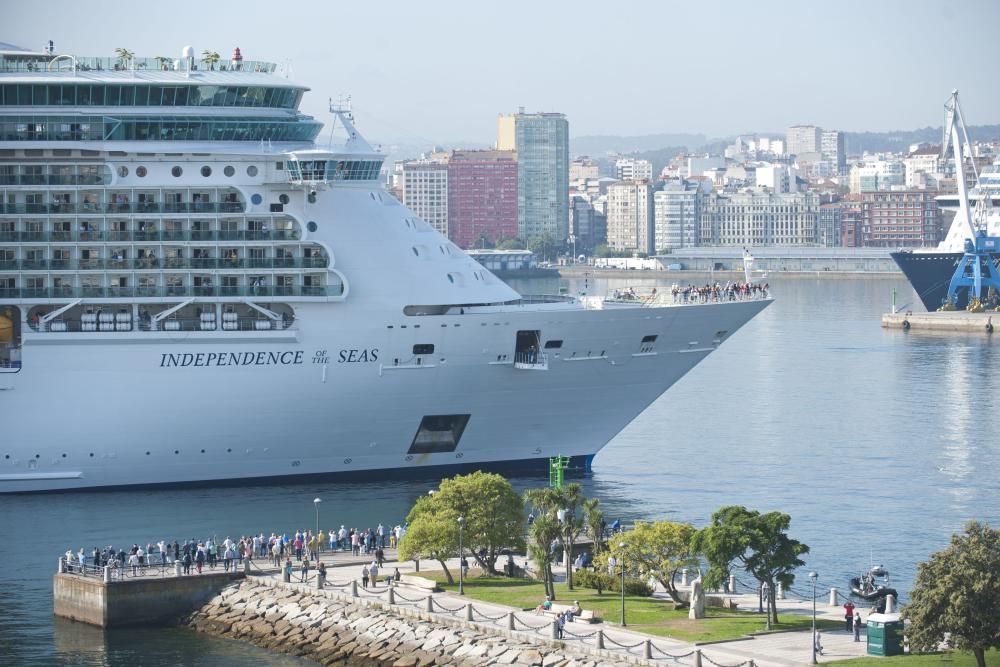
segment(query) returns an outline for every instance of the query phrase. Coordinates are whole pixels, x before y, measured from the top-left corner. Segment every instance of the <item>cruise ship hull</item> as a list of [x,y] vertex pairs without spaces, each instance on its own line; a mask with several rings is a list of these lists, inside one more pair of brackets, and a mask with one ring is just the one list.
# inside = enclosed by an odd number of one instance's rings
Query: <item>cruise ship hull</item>
[[[905,252],[901,251],[890,254],[908,280],[927,311],[932,313],[947,301],[949,284],[963,254],[959,252]],[[963,310],[967,304],[967,293],[963,290],[958,293],[956,307]],[[993,262],[1000,268],[1000,255],[992,255]]]
[[[315,475],[425,475],[449,466],[491,468],[563,454],[584,462],[697,363],[768,304],[769,299],[662,307],[555,310],[522,309],[413,318],[378,316],[331,318],[323,305],[301,307],[301,328],[266,332],[257,340],[235,340],[218,332],[103,335],[84,342],[79,334],[26,334],[21,371],[0,376],[0,411],[18,417],[6,423],[4,459],[0,460],[0,493]],[[425,417],[467,415],[456,446],[447,452],[415,452],[417,434]],[[512,362],[517,330],[541,330],[542,340],[563,340],[560,349],[549,349],[545,366],[519,367]],[[416,361],[409,352],[415,343],[434,344],[435,353]],[[377,327],[351,327],[359,321],[380,321]],[[641,343],[646,336],[657,336],[655,344]]]

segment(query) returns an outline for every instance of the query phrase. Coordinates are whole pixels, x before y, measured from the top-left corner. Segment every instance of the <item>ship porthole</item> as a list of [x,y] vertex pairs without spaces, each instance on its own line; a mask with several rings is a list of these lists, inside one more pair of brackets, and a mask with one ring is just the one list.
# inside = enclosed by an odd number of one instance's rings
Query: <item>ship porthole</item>
[[224,173],[226,177],[230,177],[234,176],[235,172],[235,170],[233,166],[229,165],[224,168]]
[[117,171],[119,176],[119,177],[124,178],[128,176],[129,172],[129,170],[127,166],[121,165],[123,166],[119,166]]
[[318,227],[317,223],[313,221],[309,221],[307,224],[307,228],[309,232],[316,232],[318,228]]
[[255,193],[251,197],[251,203],[255,205],[259,205],[262,201],[262,198],[260,194]]
[[176,166],[172,167],[171,172],[172,176],[176,178],[182,176],[183,172],[183,169],[179,166]]
[[279,197],[279,202],[284,205],[288,204],[290,200],[287,194],[281,194]]

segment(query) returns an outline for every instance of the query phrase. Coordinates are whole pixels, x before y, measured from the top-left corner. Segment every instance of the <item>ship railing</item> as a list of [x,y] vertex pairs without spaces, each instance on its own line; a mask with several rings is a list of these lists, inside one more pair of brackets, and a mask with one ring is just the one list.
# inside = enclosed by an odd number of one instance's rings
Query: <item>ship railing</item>
[[522,305],[553,303],[571,303],[576,301],[576,297],[565,295],[556,295],[535,294],[531,295],[522,295],[518,303]]
[[[53,63],[54,56],[47,55],[35,58],[17,57],[0,57],[0,71],[5,72],[81,71],[129,71],[134,70],[173,71],[173,60],[160,58],[132,58],[124,59],[116,57],[75,57],[71,59],[64,59]],[[221,71],[233,71],[270,74],[277,69],[277,64],[261,61],[243,60],[236,64],[224,61],[209,65],[196,58],[192,70]]]
[[293,230],[246,231],[182,230],[159,230],[150,228],[141,230],[116,229],[108,230],[85,229],[65,231],[0,231],[0,243],[37,242],[69,242],[78,241],[85,242],[128,241],[145,242],[217,241],[297,241],[301,238],[299,233]]
[[117,214],[134,214],[185,213],[189,214],[246,213],[244,203],[225,202],[217,203],[212,202],[194,203],[139,203],[55,203],[49,204],[27,203],[12,203],[0,204],[0,213],[11,215],[26,215],[77,214],[92,215]]
[[548,356],[544,353],[533,351],[520,352],[515,354],[514,363],[514,368],[522,370],[548,370]]

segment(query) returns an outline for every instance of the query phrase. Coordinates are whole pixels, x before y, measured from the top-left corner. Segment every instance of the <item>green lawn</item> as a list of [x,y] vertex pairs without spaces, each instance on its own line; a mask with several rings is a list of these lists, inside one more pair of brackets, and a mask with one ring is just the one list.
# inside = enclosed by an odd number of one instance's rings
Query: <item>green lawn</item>
[[[954,652],[947,653],[922,654],[886,657],[888,658],[870,657],[832,662],[823,665],[840,665],[850,667],[891,667],[895,665],[904,665],[908,667],[976,667],[975,657],[970,653]],[[1000,665],[1000,651],[991,651],[986,653],[986,664],[994,666]]]
[[[690,642],[703,642],[730,639],[765,630],[765,615],[754,612],[708,608],[704,619],[690,620],[686,609],[674,611],[672,603],[659,599],[626,595],[626,624],[633,630],[659,636],[667,636]],[[545,597],[542,583],[529,580],[470,576],[464,586],[466,597],[523,609],[534,609]],[[583,609],[592,610],[607,623],[619,624],[621,619],[621,599],[619,594],[607,592],[599,596],[595,590],[577,587],[572,592],[563,584],[556,584],[556,601],[569,605],[576,599]],[[773,630],[805,630],[811,627],[811,616],[785,614],[778,617],[781,621]],[[447,584],[442,572],[428,572],[420,575],[437,580],[444,590],[457,591],[458,584]],[[842,622],[819,619],[818,626],[824,629],[837,629],[842,627]]]

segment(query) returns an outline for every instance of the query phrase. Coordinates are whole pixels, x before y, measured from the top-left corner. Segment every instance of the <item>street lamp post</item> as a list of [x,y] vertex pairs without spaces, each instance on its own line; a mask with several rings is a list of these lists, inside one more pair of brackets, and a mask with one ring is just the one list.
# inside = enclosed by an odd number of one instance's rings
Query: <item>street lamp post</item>
[[625,562],[624,553],[625,543],[621,542],[619,545],[621,552],[620,562],[621,568],[621,626],[626,627],[625,604]]
[[459,594],[464,596],[464,573],[463,562],[464,558],[463,537],[463,531],[465,522],[464,517],[460,516],[457,520],[459,528],[459,545],[460,549],[459,570],[460,577],[459,588]]
[[321,501],[320,497],[316,497],[313,502],[314,502],[315,511],[316,515],[316,531],[314,534],[313,539],[316,540],[317,546],[317,552],[319,548],[318,542],[319,526],[319,509]]
[[812,643],[811,664],[817,664],[816,639],[816,586],[818,575],[816,571],[811,571],[808,575],[812,582],[813,594],[812,619]]

